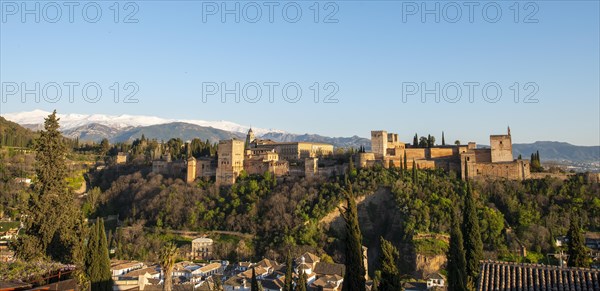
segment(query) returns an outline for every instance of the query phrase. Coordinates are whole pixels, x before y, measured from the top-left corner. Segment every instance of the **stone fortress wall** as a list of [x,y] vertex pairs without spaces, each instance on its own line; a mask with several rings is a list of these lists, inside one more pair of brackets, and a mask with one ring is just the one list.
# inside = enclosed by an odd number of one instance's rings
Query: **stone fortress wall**
[[500,178],[519,180],[530,178],[530,165],[528,160],[514,159],[512,153],[512,141],[509,127],[507,135],[490,135],[490,148],[477,149],[475,142],[470,142],[466,145],[440,145],[427,148],[415,147],[406,144],[398,140],[398,135],[381,130],[371,131],[372,152],[359,153],[356,158],[356,164],[360,167],[371,167],[378,164],[386,168],[390,166],[401,167],[406,160],[406,168],[412,169],[413,164],[420,169],[426,169],[441,168],[447,171],[454,171],[461,174],[462,179],[479,177]]
[[[172,161],[167,156],[153,161],[153,172],[182,177],[190,184],[198,178],[215,177],[217,185],[232,185],[243,170],[251,175],[261,175],[268,172],[276,176],[303,176],[310,178],[339,174],[346,168],[338,166],[319,166],[319,159],[333,155],[333,145],[329,144],[308,142],[279,142],[257,139],[250,128],[245,141],[234,139],[220,141],[218,145],[218,158],[189,158],[183,161]],[[463,179],[479,177],[512,179],[519,180],[531,178],[529,160],[514,159],[512,153],[512,141],[509,127],[507,135],[490,135],[490,148],[478,148],[474,142],[470,142],[466,145],[438,145],[427,148],[416,147],[398,140],[398,134],[381,130],[371,131],[371,152],[363,152],[355,155],[355,164],[360,168],[372,167],[378,165],[388,168],[390,165],[412,169],[413,164],[420,169],[431,169],[438,168],[459,173]]]

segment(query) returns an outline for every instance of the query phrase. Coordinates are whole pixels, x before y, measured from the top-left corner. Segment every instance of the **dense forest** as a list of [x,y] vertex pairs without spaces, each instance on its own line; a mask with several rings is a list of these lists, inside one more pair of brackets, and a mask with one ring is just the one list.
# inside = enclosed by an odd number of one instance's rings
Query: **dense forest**
[[[143,171],[120,169],[121,175],[117,176],[111,168],[96,173],[99,188],[93,207],[92,216],[116,214],[130,226],[137,226],[140,230],[136,238],[138,243],[153,243],[140,241],[144,229],[151,232],[168,229],[200,231],[225,230],[254,235],[254,240],[245,242],[251,250],[244,252],[249,258],[258,258],[266,255],[279,257],[287,246],[308,247],[343,261],[343,256],[337,252],[340,238],[318,222],[344,201],[340,190],[351,184],[356,196],[371,195],[382,188],[392,194],[397,204],[388,211],[400,217],[401,225],[392,232],[383,235],[402,250],[413,244],[413,236],[425,233],[449,234],[450,230],[450,212],[462,208],[464,182],[453,173],[447,173],[441,170],[407,170],[392,168],[355,169],[351,167],[344,175],[316,180],[289,177],[275,180],[269,173],[262,176],[250,176],[243,174],[234,186],[217,188],[211,181],[200,180],[192,186],[182,181]],[[589,184],[581,173],[563,181],[549,177],[541,180],[514,181],[500,180],[480,180],[472,182],[486,258],[546,262],[545,254],[556,250],[553,238],[567,233],[570,214],[577,209],[584,229],[595,231],[600,224],[599,184]],[[520,244],[529,250],[527,258],[519,258],[515,253]],[[115,234],[113,244],[126,245],[129,237]],[[125,258],[145,259],[144,254],[119,252]],[[366,246],[380,238],[365,235],[364,239]],[[229,248],[233,253],[225,254],[231,258],[239,257],[234,248]],[[106,183],[108,177],[114,178],[113,183]],[[380,229],[386,229],[387,225],[380,225]]]

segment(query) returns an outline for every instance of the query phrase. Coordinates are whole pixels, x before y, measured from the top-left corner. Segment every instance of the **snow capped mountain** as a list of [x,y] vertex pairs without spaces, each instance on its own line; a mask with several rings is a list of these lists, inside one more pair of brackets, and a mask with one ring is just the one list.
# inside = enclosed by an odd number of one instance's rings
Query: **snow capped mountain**
[[[157,125],[178,122],[188,123],[205,127],[211,127],[232,132],[246,133],[251,126],[242,125],[227,121],[212,121],[198,120],[168,119],[154,116],[134,115],[123,114],[123,115],[85,114],[75,114],[77,113],[63,114],[58,113],[62,130],[68,130],[92,124],[101,125],[116,129],[124,129],[133,127]],[[44,120],[51,112],[40,110],[35,110],[27,112],[7,113],[2,115],[7,119],[22,125],[27,125],[31,127],[38,124],[42,124]],[[255,134],[260,135],[272,132],[284,133],[284,131],[271,129],[253,128]]]

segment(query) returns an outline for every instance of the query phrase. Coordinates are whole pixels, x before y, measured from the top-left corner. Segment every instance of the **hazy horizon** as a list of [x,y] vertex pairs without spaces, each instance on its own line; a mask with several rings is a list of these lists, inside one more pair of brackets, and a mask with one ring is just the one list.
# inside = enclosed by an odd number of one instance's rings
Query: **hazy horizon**
[[[87,114],[83,114],[75,112],[62,113],[57,110],[58,117],[64,118],[64,115],[83,115],[87,116],[94,115],[100,115],[108,117],[120,117],[124,116],[137,117],[160,118],[160,121],[147,121],[149,124],[132,126],[147,126],[180,122],[201,126],[212,126],[195,123],[192,121],[202,121],[210,123],[227,122],[231,122],[227,120],[205,120],[199,119],[189,120],[153,115],[123,114],[116,115],[101,113]],[[225,128],[219,128],[219,129],[242,133],[246,132],[245,128],[252,128],[255,133],[261,135],[267,133],[273,133],[280,132],[288,134],[296,134],[300,135],[307,134],[314,134],[331,137],[349,137],[356,136],[362,138],[370,139],[370,131],[366,133],[357,133],[350,135],[343,136],[327,135],[316,131],[298,132],[293,132],[289,131],[284,128],[264,128],[255,126],[250,124],[239,123],[227,124],[235,127],[238,125],[244,128],[244,130],[236,130]],[[514,127],[511,127],[511,134],[513,137],[513,143],[518,144],[529,144],[537,142],[565,142],[572,145],[593,147],[600,146],[600,144],[592,144],[588,145],[578,144],[565,140],[558,139],[550,140],[525,140],[517,139],[520,135],[514,136]],[[471,139],[464,133],[459,133],[466,139],[452,138],[448,138],[448,133],[444,132],[446,139],[446,143],[451,144],[456,140],[460,140],[463,144],[474,141],[479,145],[485,146],[489,146],[489,135],[500,134],[506,134],[507,127],[503,132],[489,132],[487,140],[480,141]],[[401,142],[411,143],[415,133],[403,132],[397,132],[393,130],[384,128],[375,128],[371,130],[385,130],[391,133],[398,133]],[[4,117],[11,121],[17,122],[6,117],[17,114],[30,113],[34,111],[41,111],[50,114],[50,111],[45,111],[37,108],[36,110],[23,112],[9,112],[0,114],[0,116]],[[436,143],[441,144],[441,134],[422,132],[424,133],[416,133],[420,136],[431,134],[436,138]],[[111,122],[93,121],[85,124],[97,123],[100,124],[109,124]],[[69,126],[65,127],[61,125],[61,127],[71,129],[79,126]],[[44,123],[40,116],[38,124]],[[36,124],[34,123],[24,123],[16,122],[20,124]],[[257,133],[257,128],[259,128],[261,133]]]

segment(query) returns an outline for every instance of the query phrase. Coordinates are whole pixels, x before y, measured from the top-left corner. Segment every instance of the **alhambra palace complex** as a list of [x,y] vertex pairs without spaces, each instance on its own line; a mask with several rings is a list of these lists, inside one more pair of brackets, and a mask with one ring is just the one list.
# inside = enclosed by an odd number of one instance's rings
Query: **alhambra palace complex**
[[[333,145],[313,142],[277,142],[255,138],[251,128],[245,141],[235,139],[218,141],[218,158],[189,158],[185,161],[172,161],[168,157],[153,161],[153,172],[157,173],[184,177],[188,184],[200,177],[205,178],[215,177],[217,185],[233,185],[243,169],[249,175],[269,172],[276,176],[303,176],[308,177],[332,175],[345,172],[347,165],[339,165],[327,157],[333,156]],[[409,145],[398,140],[398,134],[382,131],[371,131],[371,152],[359,152],[354,156],[357,167],[362,168],[379,165],[387,168],[392,165],[396,167],[404,166],[411,170],[414,165],[420,169],[429,169],[438,168],[459,173],[463,179],[480,177],[522,180],[530,177],[530,166],[528,160],[514,159],[512,152],[512,141],[509,127],[506,135],[490,135],[490,148],[476,148],[475,142],[470,142],[466,145],[440,145],[426,148]]]

